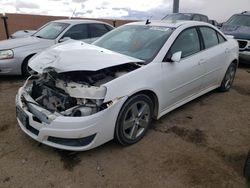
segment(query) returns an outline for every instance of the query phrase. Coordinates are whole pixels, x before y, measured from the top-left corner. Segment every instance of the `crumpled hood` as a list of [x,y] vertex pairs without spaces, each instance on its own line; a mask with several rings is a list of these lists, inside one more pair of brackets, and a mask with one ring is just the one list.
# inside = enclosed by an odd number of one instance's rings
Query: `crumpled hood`
[[229,25],[223,25],[223,27],[221,29],[222,32],[227,35],[232,35],[237,39],[243,39],[250,40],[250,27],[245,26]]
[[35,44],[43,42],[42,43],[46,42],[44,43],[51,43],[51,42],[45,39],[41,39],[36,37],[31,36],[29,37],[19,38],[6,40],[0,41],[0,50],[5,49],[12,49],[24,46],[31,45]]
[[69,42],[64,44],[56,45],[52,47],[47,49],[39,54],[33,57],[29,63],[29,67],[41,74],[45,68],[52,67],[58,73],[74,71],[95,71],[110,67],[127,63],[140,62],[145,62],[142,60],[138,59],[118,53],[99,47],[79,41],[75,41],[73,42]]

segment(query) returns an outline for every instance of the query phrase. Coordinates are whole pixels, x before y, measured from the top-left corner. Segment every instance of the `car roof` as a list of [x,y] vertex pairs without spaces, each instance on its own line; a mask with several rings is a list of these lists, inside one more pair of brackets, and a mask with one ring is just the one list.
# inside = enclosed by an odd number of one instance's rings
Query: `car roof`
[[194,13],[184,12],[181,12],[177,13],[172,13],[167,15],[177,14],[190,15],[191,16],[195,15],[199,15],[206,16],[206,17],[208,16],[200,13]]
[[[147,25],[154,26],[163,26],[172,28],[176,28],[183,25],[191,26],[204,25],[211,25],[204,22],[197,21],[193,21],[177,20],[173,21],[169,20],[150,20],[150,24]],[[127,24],[125,25],[146,25],[146,21],[142,21],[138,22],[135,22]]]
[[238,13],[240,14],[235,14],[231,16],[233,16],[237,15],[242,16],[250,16],[250,13],[246,13],[242,14]]
[[250,15],[250,11],[245,11],[239,14],[237,15]]
[[58,22],[72,24],[87,23],[100,23],[104,24],[102,23],[109,25],[111,25],[106,23],[107,22],[103,22],[95,20],[80,19],[63,19],[59,20],[55,20],[51,22]]

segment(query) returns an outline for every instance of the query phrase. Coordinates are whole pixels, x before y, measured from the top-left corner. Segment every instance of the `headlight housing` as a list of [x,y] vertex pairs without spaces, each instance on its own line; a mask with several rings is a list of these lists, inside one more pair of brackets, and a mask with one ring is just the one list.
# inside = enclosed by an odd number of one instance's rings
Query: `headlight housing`
[[14,56],[14,52],[11,50],[0,50],[0,60],[7,59],[12,59]]

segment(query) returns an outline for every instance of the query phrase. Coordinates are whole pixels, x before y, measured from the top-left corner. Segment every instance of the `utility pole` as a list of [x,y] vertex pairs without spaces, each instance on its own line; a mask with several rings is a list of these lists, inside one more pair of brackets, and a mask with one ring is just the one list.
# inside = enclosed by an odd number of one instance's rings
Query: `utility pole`
[[1,17],[1,19],[3,19],[5,30],[7,39],[9,39],[9,34],[7,20],[8,18],[5,14],[4,12]]
[[179,13],[179,0],[173,0],[173,13]]

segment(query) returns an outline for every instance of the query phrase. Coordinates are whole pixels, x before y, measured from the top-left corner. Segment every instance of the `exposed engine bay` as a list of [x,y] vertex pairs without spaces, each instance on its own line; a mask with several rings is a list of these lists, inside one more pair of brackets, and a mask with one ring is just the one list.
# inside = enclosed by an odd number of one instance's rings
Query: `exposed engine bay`
[[43,74],[38,76],[38,78],[33,81],[30,88],[28,89],[28,93],[35,102],[23,101],[29,104],[38,105],[43,108],[53,113],[57,113],[66,116],[73,116],[77,117],[86,116],[96,113],[108,107],[112,101],[109,103],[103,103],[106,93],[106,87],[102,86],[102,84],[106,83],[123,75],[136,69],[144,65],[133,63],[128,63],[121,65],[111,67],[96,71],[76,71],[61,73],[57,73],[53,68],[49,68],[45,69]]

